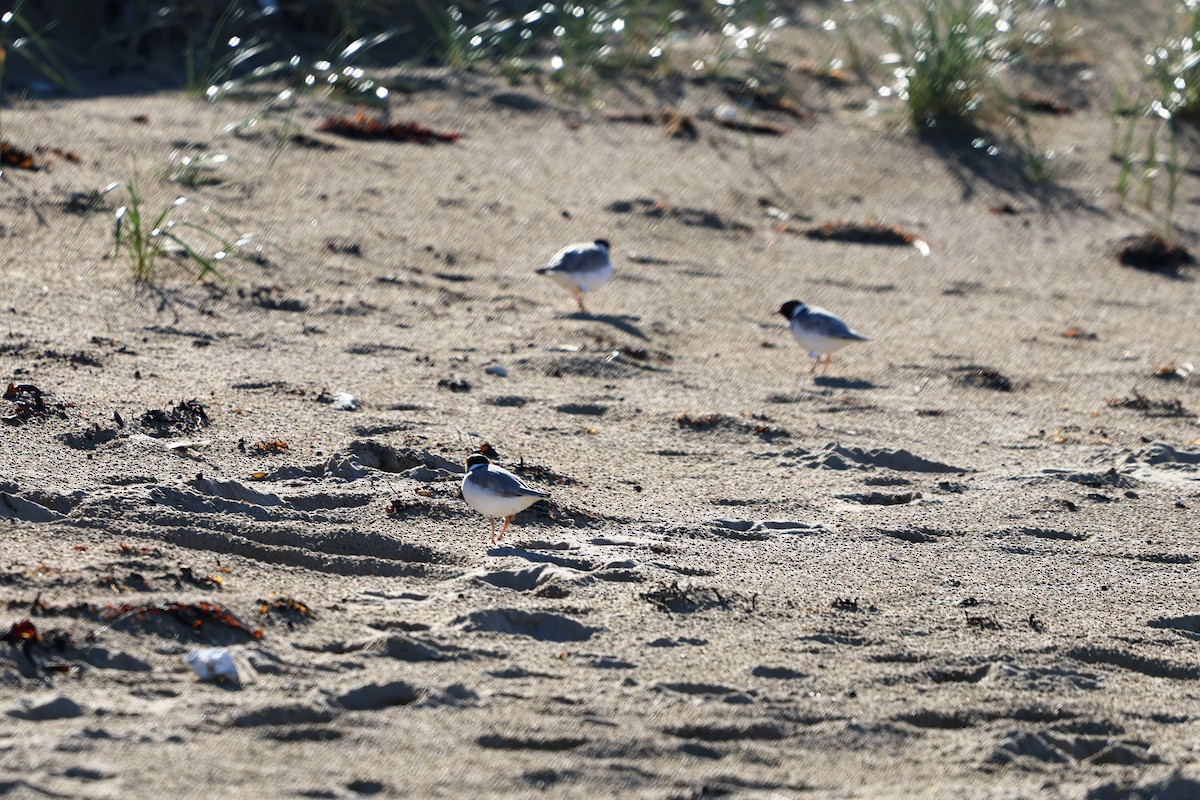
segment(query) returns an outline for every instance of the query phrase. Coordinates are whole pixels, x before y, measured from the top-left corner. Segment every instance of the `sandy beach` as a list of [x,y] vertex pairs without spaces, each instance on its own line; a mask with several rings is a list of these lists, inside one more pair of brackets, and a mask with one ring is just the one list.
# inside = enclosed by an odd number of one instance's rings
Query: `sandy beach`
[[[312,797],[1182,798],[1200,796],[1200,615],[1196,541],[1200,486],[1200,324],[1195,266],[1172,275],[1123,266],[1114,255],[1124,239],[1154,229],[1155,217],[1114,197],[1110,103],[1122,69],[1084,48],[1036,88],[1073,112],[1034,117],[1038,145],[1061,155],[1055,180],[1034,186],[969,142],[917,137],[870,85],[795,76],[805,115],[765,110],[752,120],[778,129],[750,133],[718,124],[730,99],[718,81],[678,81],[665,96],[615,83],[583,103],[487,75],[414,68],[391,117],[462,137],[434,145],[354,140],[318,130],[331,114],[355,113],[316,96],[301,97],[285,129],[256,96],[208,104],[179,93],[16,100],[3,109],[3,139],[37,154],[44,170],[6,169],[0,187],[0,385],[0,528],[0,796],[7,797]],[[212,226],[215,212],[253,240],[203,283],[185,259],[166,255],[149,285],[132,280],[127,253],[112,257],[113,214],[129,195],[118,188],[89,216],[90,193],[115,181],[136,186],[151,217],[185,194],[178,218]],[[503,465],[552,497],[519,514],[501,544],[488,546],[488,523],[460,497],[463,461],[488,443]],[[775,309],[792,298],[829,309],[872,340],[841,349],[818,375]],[[567,291],[533,272],[565,244],[607,238],[617,274],[577,311]],[[1192,170],[1180,180],[1173,241],[1196,252],[1200,180]],[[205,647],[228,648],[238,680],[201,681],[184,656]],[[189,189],[165,179],[180,153],[205,154],[205,183]],[[893,246],[827,238],[850,223],[903,239]],[[688,117],[694,138],[657,122],[666,106]]]

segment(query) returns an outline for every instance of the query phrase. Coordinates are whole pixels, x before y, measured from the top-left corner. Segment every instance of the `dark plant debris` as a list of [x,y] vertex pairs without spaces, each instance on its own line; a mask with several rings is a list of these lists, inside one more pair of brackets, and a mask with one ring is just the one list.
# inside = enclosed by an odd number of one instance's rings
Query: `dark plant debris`
[[130,618],[143,619],[158,615],[170,617],[195,633],[200,634],[205,623],[217,624],[243,633],[253,639],[262,639],[263,633],[261,628],[251,629],[219,605],[205,601],[191,603],[174,602],[142,605],[125,604],[106,606],[100,614],[107,619]]
[[1057,116],[1066,116],[1075,113],[1073,108],[1051,97],[1028,92],[1024,92],[1018,95],[1018,102],[1023,109],[1033,112]]
[[660,351],[653,351],[643,348],[622,344],[616,348],[621,355],[633,361],[642,362],[655,361],[659,363],[666,364],[674,361],[673,356],[668,353]]
[[731,230],[738,233],[752,233],[754,228],[744,223],[724,219],[717,213],[700,209],[674,206],[645,197],[631,200],[620,200],[609,203],[606,207],[608,211],[619,214],[634,213],[653,219],[670,219],[688,226],[701,227],[719,230]]
[[782,136],[789,132],[787,127],[774,124],[763,121],[757,121],[749,118],[745,115],[734,111],[730,113],[723,111],[719,111],[714,116],[713,120],[716,125],[742,133],[773,136]]
[[1171,361],[1157,367],[1152,374],[1157,379],[1168,381],[1186,381],[1192,373],[1193,369],[1192,364],[1185,364],[1181,365]]
[[1063,331],[1061,335],[1065,338],[1092,341],[1099,339],[1098,334],[1076,327],[1070,327]]
[[1115,256],[1122,265],[1138,269],[1178,277],[1182,268],[1194,264],[1195,260],[1188,250],[1181,245],[1174,244],[1156,232],[1142,235],[1132,236],[1121,239]]
[[152,591],[152,586],[143,574],[135,572],[131,572],[123,576],[112,574],[103,575],[97,579],[96,583],[99,587],[117,593],[121,593],[135,591],[139,592]]
[[677,109],[669,108],[656,112],[645,111],[641,112],[616,112],[604,115],[608,122],[637,123],[651,125],[661,125],[669,137],[693,140],[699,138],[699,130],[695,121],[692,117],[683,113]]
[[[176,589],[191,586],[208,589],[222,589],[223,579],[219,576],[209,576],[198,574],[190,566],[180,565],[178,572],[168,572],[158,576],[154,579],[173,583]],[[145,592],[154,590],[154,585],[144,574],[137,572],[130,572],[124,575],[106,574],[97,579],[97,585],[117,593],[130,591]],[[131,550],[122,552],[135,552]]]
[[699,416],[684,412],[674,419],[680,428],[696,431],[705,431],[717,428],[723,428],[756,435],[767,441],[779,438],[788,438],[792,435],[785,429],[762,424],[771,420],[764,414],[743,414],[742,416],[749,421],[744,422],[735,418],[719,414],[711,414]]
[[163,553],[160,548],[151,546],[135,546],[121,541],[117,546],[117,551],[124,555],[139,555],[153,557],[161,557]]
[[3,415],[0,419],[9,424],[19,424],[32,419],[43,419],[53,416],[66,418],[66,410],[72,404],[62,403],[48,403],[45,398],[45,393],[34,384],[16,384],[10,382],[2,398],[10,401],[13,405],[10,413]]
[[363,252],[360,242],[348,240],[334,238],[326,239],[325,246],[329,252],[357,257],[363,257]]
[[8,167],[33,171],[43,170],[47,167],[46,163],[38,160],[30,153],[6,141],[0,141],[0,167]]
[[440,379],[437,384],[437,387],[446,389],[454,393],[466,393],[471,391],[471,384],[465,379]]
[[699,431],[706,430],[714,427],[727,419],[721,415],[713,414],[701,416],[695,416],[686,412],[677,416],[675,420],[680,427],[684,427]]
[[41,145],[35,146],[35,152],[39,155],[52,155],[71,163],[80,163],[82,160],[78,154],[72,151],[53,146]]
[[314,612],[305,604],[291,597],[281,597],[266,599],[262,598],[258,599],[259,607],[259,614],[270,619],[272,615],[277,615],[285,621],[290,623],[300,620],[308,621],[315,617]]
[[911,245],[920,239],[917,235],[898,226],[874,221],[860,223],[840,221],[822,224],[811,228],[799,230],[786,225],[781,227],[782,232],[800,233],[810,239],[887,246],[900,246]]
[[959,373],[959,379],[964,385],[1008,392],[1013,391],[1014,385],[1011,379],[994,369],[976,366],[958,367],[955,371]]
[[219,576],[197,574],[189,565],[180,565],[178,575],[169,573],[162,576],[163,578],[174,581],[177,588],[187,585],[210,589],[222,589],[223,579]]
[[43,657],[45,650],[60,652],[75,646],[70,633],[56,629],[52,629],[43,634],[37,628],[28,618],[11,624],[7,632],[0,636],[0,640],[19,650],[30,663],[49,672],[68,673],[72,670],[71,665],[52,657],[47,658]]
[[329,116],[317,131],[331,133],[349,138],[373,140],[390,140],[403,143],[433,144],[438,143],[455,143],[461,138],[461,134],[452,132],[438,132],[414,122],[400,122],[392,123],[385,120],[373,118],[363,113],[359,113],[352,117],[337,115]]
[[678,582],[672,582],[641,594],[642,598],[660,610],[669,613],[691,613],[716,608],[722,610],[738,610],[748,613],[756,611],[758,594],[745,595],[739,592],[724,594],[715,588],[698,586],[679,586]]
[[[275,310],[291,312],[301,312],[306,310],[307,306],[304,302],[297,299],[285,297],[283,288],[277,285],[272,286],[260,286],[250,292],[249,297],[252,302],[262,308],[269,310]],[[239,290],[239,295],[244,296],[244,290]]]
[[0,637],[0,640],[10,645],[15,646],[27,641],[41,639],[36,628],[30,620],[26,619],[12,624],[6,634]]
[[743,432],[755,434],[765,441],[772,441],[778,438],[790,438],[791,434],[783,428],[766,425],[772,419],[765,414],[742,413],[741,417],[750,421],[737,424]]
[[288,446],[285,442],[279,439],[273,439],[269,440],[262,440],[255,443],[252,447],[253,451],[258,454],[276,454],[281,453],[287,450]]
[[794,102],[778,90],[764,87],[756,81],[730,80],[724,82],[723,88],[730,97],[746,102],[757,108],[784,113],[800,121],[808,122],[814,120],[814,115]]
[[778,438],[790,438],[791,434],[783,428],[775,428],[765,425],[753,425],[751,428],[752,432],[768,441]]
[[1107,402],[1108,407],[1122,408],[1142,411],[1148,416],[1178,417],[1191,415],[1189,411],[1184,407],[1181,400],[1177,398],[1170,400],[1153,400],[1140,393],[1136,387],[1132,390],[1132,396],[1121,398],[1110,398]]
[[142,426],[150,436],[161,437],[195,433],[210,424],[204,405],[195,399],[173,403],[169,409],[150,409],[142,414],[139,421]]
[[850,75],[844,71],[826,64],[821,64],[808,58],[797,63],[790,65],[791,69],[812,78],[823,81],[834,86],[845,86],[852,82]]

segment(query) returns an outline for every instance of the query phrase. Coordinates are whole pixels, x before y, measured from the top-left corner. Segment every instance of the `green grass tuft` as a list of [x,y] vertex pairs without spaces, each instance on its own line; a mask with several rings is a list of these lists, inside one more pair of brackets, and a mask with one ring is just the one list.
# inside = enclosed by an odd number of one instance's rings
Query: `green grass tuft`
[[14,56],[22,58],[55,84],[75,94],[79,94],[81,89],[71,73],[59,57],[46,34],[55,27],[55,23],[51,23],[38,30],[24,13],[25,0],[16,0],[10,10],[0,13],[0,91],[2,91],[7,59]]
[[[117,183],[109,185],[99,192],[84,224],[112,193],[124,193],[124,202],[114,213],[112,230],[113,258],[126,258],[136,283],[150,283],[168,263],[189,263],[195,270],[195,280],[220,279],[224,277],[217,265],[237,253],[237,249],[249,241],[249,237],[236,234],[232,221],[207,204],[196,204],[199,216],[215,220],[217,225],[230,233],[223,235],[208,225],[198,223],[185,216],[184,208],[191,203],[188,197],[179,196],[154,213],[147,205],[136,183]],[[216,245],[209,255],[201,245],[194,242],[198,239],[206,240],[209,247]]]
[[896,94],[906,105],[911,122],[920,127],[953,126],[974,119],[984,102],[997,97],[993,69],[1007,56],[1002,44],[1008,37],[1010,23],[1002,17],[996,6],[971,0],[921,0],[916,14],[904,10],[883,17],[885,38],[895,52],[890,58],[896,62],[894,73]]
[[1167,37],[1144,58],[1149,66],[1149,80],[1154,87],[1156,96],[1151,102],[1150,112],[1164,111],[1172,117],[1195,122],[1200,120],[1200,3],[1195,0],[1179,0],[1174,8],[1173,33]]
[[1170,33],[1143,58],[1147,66],[1146,91],[1141,100],[1128,104],[1123,96],[1117,98],[1118,109],[1113,118],[1113,132],[1110,156],[1120,165],[1116,186],[1119,204],[1123,206],[1132,198],[1134,203],[1157,216],[1163,236],[1169,240],[1174,232],[1180,184],[1190,165],[1181,153],[1182,125],[1200,121],[1200,3],[1195,0],[1179,0],[1174,7]]

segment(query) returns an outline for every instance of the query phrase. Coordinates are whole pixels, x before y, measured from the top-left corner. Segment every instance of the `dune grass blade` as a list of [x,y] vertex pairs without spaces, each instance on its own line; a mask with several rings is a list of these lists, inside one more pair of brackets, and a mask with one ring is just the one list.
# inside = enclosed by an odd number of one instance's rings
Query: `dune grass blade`
[[[173,233],[163,233],[163,237],[173,242],[182,249],[189,259],[200,268],[195,279],[202,280],[210,276],[218,278],[224,277],[215,266],[217,259],[206,257],[193,248],[189,243]],[[209,233],[219,239],[216,234]]]
[[[56,54],[45,34],[52,26],[39,31],[21,14],[25,4],[24,0],[17,0],[9,12],[0,17],[0,89],[2,89],[5,65],[5,55],[10,54],[20,56],[31,64],[54,84],[74,94],[81,94],[82,90],[70,71]],[[22,34],[16,38],[11,38],[11,30],[14,26]]]
[[994,16],[972,0],[922,0],[918,14],[914,15],[905,12],[885,19],[884,35],[899,58],[897,94],[905,101],[911,121],[918,126],[930,127],[961,122],[971,117],[984,99],[991,80],[992,55],[995,37]]
[[229,32],[234,24],[244,15],[237,3],[229,3],[213,25],[203,47],[197,51],[192,33],[189,31],[187,48],[185,53],[186,87],[189,93],[195,95],[202,93],[208,86],[225,78],[231,73],[234,65],[231,60],[237,58],[242,51],[237,49],[223,58],[217,58],[217,54],[222,42],[230,38]]
[[1181,152],[1180,137],[1186,137],[1184,127],[1200,120],[1200,1],[1181,0],[1174,4],[1169,32],[1143,56],[1147,68],[1143,99],[1126,105],[1123,95],[1118,95],[1118,113],[1131,113],[1124,135],[1112,149],[1112,158],[1120,164],[1116,187],[1119,204],[1123,205],[1133,191],[1136,203],[1158,216],[1163,237],[1169,241],[1174,233],[1180,185],[1192,162]]
[[1193,121],[1200,121],[1200,4],[1192,0],[1181,0],[1174,5],[1175,17],[1172,21],[1173,34],[1169,34],[1147,57],[1150,81],[1156,85],[1157,102],[1173,117]]
[[[236,250],[246,237],[226,237],[211,228],[189,220],[172,220],[172,215],[189,201],[187,197],[178,197],[165,206],[151,220],[137,185],[117,183],[109,185],[99,193],[80,226],[80,230],[106,197],[124,187],[125,203],[114,213],[112,230],[113,258],[119,258],[124,254],[129,263],[134,281],[138,283],[150,283],[167,258],[182,257],[199,268],[195,279],[225,278],[216,265]],[[212,256],[206,255],[179,232],[184,230],[199,233],[219,243],[219,250]],[[231,231],[236,230],[229,218],[207,205],[201,209]]]
[[447,9],[422,6],[421,11],[433,34],[420,52],[416,54],[418,60],[431,59],[442,61],[452,66],[461,67],[466,63],[468,50],[463,46],[461,31],[461,15],[455,16],[457,9],[453,7]]
[[356,55],[363,54],[403,33],[407,26],[400,28],[394,28],[375,35],[360,38],[352,42],[341,51],[334,60],[334,64],[348,64],[350,58]]

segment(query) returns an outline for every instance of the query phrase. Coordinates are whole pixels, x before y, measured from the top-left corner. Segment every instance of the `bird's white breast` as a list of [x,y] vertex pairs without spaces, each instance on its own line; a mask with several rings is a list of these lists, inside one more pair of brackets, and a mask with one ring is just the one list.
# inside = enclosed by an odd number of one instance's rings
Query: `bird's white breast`
[[586,292],[599,287],[613,277],[613,268],[610,261],[602,266],[593,269],[569,271],[565,270],[551,270],[547,275],[568,290],[580,289]]
[[830,337],[808,329],[794,321],[790,326],[791,332],[800,345],[814,357],[818,355],[831,353],[851,343],[852,339]]
[[613,277],[613,268],[610,261],[600,268],[579,273],[574,276],[576,281],[580,288],[586,291],[596,288],[605,283]]

